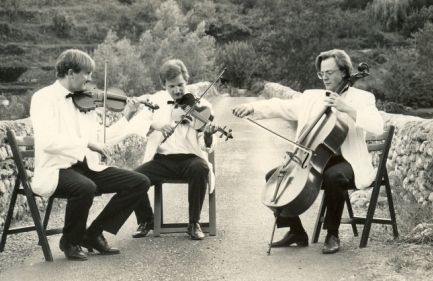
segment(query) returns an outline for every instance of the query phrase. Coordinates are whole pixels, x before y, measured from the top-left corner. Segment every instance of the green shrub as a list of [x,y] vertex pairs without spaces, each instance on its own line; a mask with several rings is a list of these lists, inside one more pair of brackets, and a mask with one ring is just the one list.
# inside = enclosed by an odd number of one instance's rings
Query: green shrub
[[402,31],[401,29],[402,34],[406,37],[410,37],[412,33],[416,32],[420,30],[425,26],[423,25],[427,22],[431,22],[433,18],[433,6],[432,6],[428,8],[427,7],[423,7],[419,10],[412,10],[410,14],[407,17],[402,26]]
[[224,76],[229,82],[231,86],[241,88],[245,87],[251,78],[253,73],[257,70],[258,63],[257,62],[257,55],[254,48],[251,44],[244,42],[233,42],[226,44],[219,49],[217,53],[216,64],[222,69],[224,66],[227,67]]
[[379,110],[384,111],[388,113],[398,114],[402,114],[405,110],[405,107],[402,105],[394,102],[390,102],[379,100],[377,100],[376,105],[378,109]]
[[4,54],[5,55],[21,55],[25,53],[25,50],[17,45],[15,44],[8,44],[4,46],[0,46],[0,53]]
[[29,91],[24,95],[5,95],[5,98],[9,101],[9,105],[5,106],[5,105],[0,104],[0,120],[14,120],[26,118],[30,116],[29,112],[30,110],[30,105],[31,97],[33,93]]
[[408,106],[419,107],[433,107],[433,97],[431,93],[433,86],[432,78],[433,72],[431,65],[433,65],[433,23],[427,23],[422,30],[413,34],[414,40],[409,41],[412,45],[408,48],[398,48],[389,54],[388,62],[384,64],[387,71],[384,80],[384,84],[386,100],[403,104]]
[[119,88],[126,92],[130,96],[139,95],[153,91],[154,87],[149,78],[149,75],[145,67],[140,58],[140,53],[136,46],[132,45],[130,40],[125,38],[120,40],[114,32],[110,31],[103,43],[96,48],[93,55],[96,65],[96,69],[92,78],[97,85],[102,88],[104,85],[104,70],[106,60],[107,62],[107,85],[110,87],[114,87]]
[[5,82],[13,82],[17,81],[20,76],[29,68],[25,67],[22,67],[15,66],[11,67],[1,67],[0,70],[0,82],[4,83]]
[[406,17],[408,11],[411,6],[411,0],[374,0],[370,7],[373,15],[374,20],[380,24],[385,31],[395,31],[400,30],[403,24]]
[[64,14],[57,14],[53,16],[52,21],[52,26],[53,30],[58,37],[63,38],[68,38],[71,36],[71,32],[74,25],[71,19],[66,17]]
[[156,13],[158,20],[153,29],[145,32],[141,35],[139,43],[137,47],[140,52],[142,63],[146,68],[148,76],[153,82],[157,90],[161,88],[158,75],[160,66],[167,60],[176,58],[182,60],[188,69],[190,76],[189,83],[194,83],[202,81],[211,81],[216,78],[215,61],[215,39],[205,34],[205,25],[203,21],[195,30],[190,30],[187,25],[185,17],[175,1],[170,0],[161,4]]

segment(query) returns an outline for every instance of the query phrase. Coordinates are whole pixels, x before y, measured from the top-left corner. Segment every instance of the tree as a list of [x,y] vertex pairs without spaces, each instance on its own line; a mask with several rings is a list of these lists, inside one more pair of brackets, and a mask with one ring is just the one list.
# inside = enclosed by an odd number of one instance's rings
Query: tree
[[408,106],[421,107],[433,107],[433,98],[431,94],[433,87],[433,83],[431,79],[433,75],[433,23],[426,23],[424,29],[414,34],[414,39],[409,41],[411,44],[409,47],[396,49],[390,54],[388,62],[385,67],[388,71],[384,81],[386,101],[389,101],[401,103]]
[[411,6],[411,0],[374,0],[371,6],[371,10],[375,21],[379,22],[385,31],[395,31],[400,30],[402,26],[407,15],[408,10]]
[[104,85],[104,68],[106,60],[107,62],[107,86],[119,88],[127,92],[129,96],[137,96],[154,91],[154,86],[151,80],[150,80],[148,71],[140,58],[140,53],[136,46],[131,45],[130,40],[124,38],[120,40],[114,32],[110,31],[102,44],[99,45],[95,50],[93,56],[97,67],[93,79],[100,88]]
[[204,23],[199,24],[195,30],[190,30],[186,23],[185,16],[177,5],[173,0],[169,0],[160,6],[157,12],[158,21],[153,29],[149,30],[142,34],[138,47],[141,53],[141,59],[146,66],[155,85],[159,86],[159,77],[158,79],[159,68],[165,60],[176,58],[182,60],[187,67],[190,74],[190,83],[206,80],[212,80],[215,75],[215,39],[205,34]]
[[224,76],[229,82],[232,86],[240,88],[245,87],[252,77],[253,73],[255,73],[258,65],[256,52],[254,48],[251,44],[244,42],[233,42],[226,44],[219,49],[217,53],[217,57],[216,61],[218,66],[222,67],[226,65],[227,69]]

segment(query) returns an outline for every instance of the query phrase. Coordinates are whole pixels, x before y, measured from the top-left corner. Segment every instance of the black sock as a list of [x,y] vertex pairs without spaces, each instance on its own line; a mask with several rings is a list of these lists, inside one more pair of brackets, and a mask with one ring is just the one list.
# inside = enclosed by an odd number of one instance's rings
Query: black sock
[[299,217],[289,217],[291,218],[287,218],[290,222],[290,228],[289,233],[292,234],[302,234],[306,233],[306,232]]
[[101,236],[100,235],[102,234],[103,230],[99,228],[92,226],[91,226],[86,230],[86,234],[91,237]]
[[327,235],[328,237],[333,236],[337,237],[337,238],[339,237],[339,233],[338,229],[336,230],[329,230],[327,231]]

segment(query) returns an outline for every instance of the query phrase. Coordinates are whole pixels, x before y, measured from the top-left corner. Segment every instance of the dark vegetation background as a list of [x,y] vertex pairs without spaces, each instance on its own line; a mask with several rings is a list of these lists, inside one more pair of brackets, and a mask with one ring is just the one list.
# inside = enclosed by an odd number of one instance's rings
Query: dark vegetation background
[[346,50],[352,58],[354,65],[364,62],[370,65],[370,76],[357,82],[356,86],[373,92],[379,101],[377,105],[387,112],[404,113],[406,107],[419,108],[433,108],[432,82],[433,40],[433,0],[206,0],[168,0],[164,1],[144,0],[0,0],[0,120],[10,120],[28,117],[30,97],[36,90],[55,81],[54,64],[59,54],[67,48],[78,48],[86,51],[96,60],[97,68],[93,75],[94,82],[103,90],[104,64],[107,60],[107,86],[117,87],[125,91],[129,96],[150,93],[160,89],[157,77],[158,69],[162,62],[170,58],[179,58],[185,62],[191,74],[190,83],[214,80],[221,69],[227,67],[220,87],[247,89],[247,95],[256,95],[266,81],[279,83],[298,91],[310,88],[323,88],[315,73],[314,59],[322,51],[337,48]]

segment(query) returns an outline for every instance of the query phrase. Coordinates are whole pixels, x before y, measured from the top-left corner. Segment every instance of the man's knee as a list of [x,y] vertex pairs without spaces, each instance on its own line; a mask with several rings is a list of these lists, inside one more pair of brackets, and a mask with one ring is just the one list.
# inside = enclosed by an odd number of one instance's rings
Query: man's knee
[[73,192],[71,192],[69,199],[74,199],[82,201],[85,201],[91,204],[93,202],[93,198],[98,194],[98,190],[96,184],[88,181],[89,182],[82,183],[84,182],[78,183],[77,182],[74,189],[73,187]]
[[208,164],[202,159],[197,159],[196,161],[192,162],[189,169],[190,169],[193,174],[205,175],[207,176],[210,170]]

